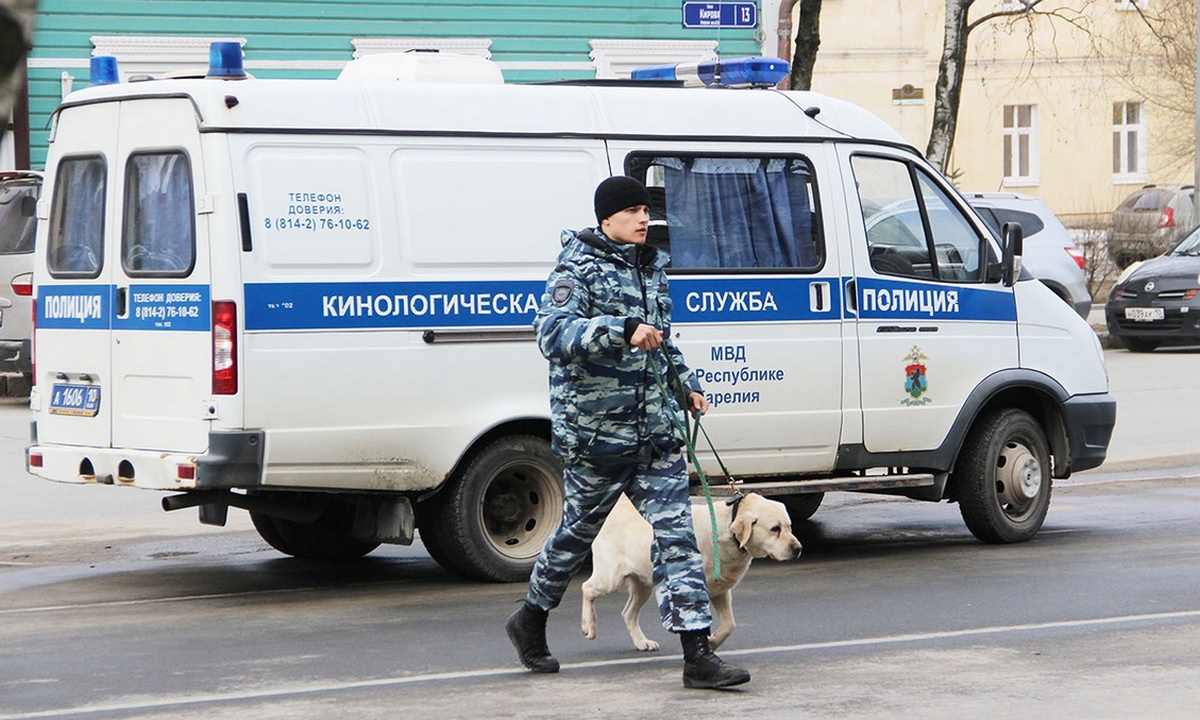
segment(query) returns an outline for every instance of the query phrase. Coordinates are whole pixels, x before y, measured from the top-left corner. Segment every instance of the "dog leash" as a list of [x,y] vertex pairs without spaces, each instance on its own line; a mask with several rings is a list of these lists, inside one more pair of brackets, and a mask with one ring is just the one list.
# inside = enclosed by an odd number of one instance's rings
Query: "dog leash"
[[[726,503],[732,506],[735,514],[743,496],[738,486],[740,482],[732,476],[718,454],[714,445],[700,421],[702,413],[698,410],[684,410],[682,423],[677,415],[671,413],[673,429],[687,448],[688,459],[695,469],[708,507],[712,533],[714,580],[721,580],[719,541],[719,533],[711,487],[696,454],[696,441],[699,434],[703,434],[733,493],[733,497]],[[667,381],[664,377],[655,353],[647,351],[648,362],[664,403],[670,407],[671,395]],[[686,404],[687,389],[677,368],[666,350],[668,346],[664,344],[662,351],[674,385],[679,389],[679,394]],[[693,426],[689,428],[689,417]]]

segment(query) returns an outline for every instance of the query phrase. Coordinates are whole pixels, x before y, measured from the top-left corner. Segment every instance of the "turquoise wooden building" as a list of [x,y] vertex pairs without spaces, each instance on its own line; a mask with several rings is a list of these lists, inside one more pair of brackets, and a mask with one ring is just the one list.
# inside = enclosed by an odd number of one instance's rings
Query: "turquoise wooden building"
[[36,169],[44,166],[52,111],[71,90],[88,84],[89,58],[95,55],[115,55],[125,81],[206,67],[211,40],[232,40],[242,44],[247,71],[257,77],[332,78],[352,58],[372,53],[427,49],[484,56],[496,61],[508,83],[623,77],[635,66],[761,54],[763,34],[758,29],[684,29],[681,0],[474,0],[470,2],[431,0],[40,0],[33,47],[28,60],[28,103],[16,112],[27,112],[30,127],[27,143],[30,165]]

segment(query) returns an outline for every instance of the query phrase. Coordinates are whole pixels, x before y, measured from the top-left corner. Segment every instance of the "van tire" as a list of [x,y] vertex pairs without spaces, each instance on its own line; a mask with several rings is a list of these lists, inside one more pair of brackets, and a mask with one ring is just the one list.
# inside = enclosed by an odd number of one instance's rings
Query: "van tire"
[[319,494],[301,493],[289,493],[304,503],[323,502],[328,504],[314,522],[305,523],[288,520],[250,511],[251,520],[262,539],[278,551],[301,559],[322,560],[353,560],[363,557],[379,546],[378,542],[356,539],[352,536],[355,508],[353,504],[314,496]]
[[963,448],[954,473],[954,484],[962,518],[973,535],[985,543],[1014,543],[1029,540],[1040,530],[1048,511],[1052,489],[1051,467],[1047,441],[1043,430],[1033,417],[1023,410],[1008,408],[987,414],[973,428]]
[[794,526],[811,518],[817,511],[821,505],[824,497],[824,493],[807,493],[803,494],[784,495],[774,498],[783,504],[787,510],[791,522]]
[[422,537],[432,557],[449,570],[468,578],[496,582],[527,581],[541,549],[561,523],[563,504],[562,467],[546,439],[529,435],[513,435],[496,440],[476,453],[454,474],[438,497],[439,511],[421,526]]

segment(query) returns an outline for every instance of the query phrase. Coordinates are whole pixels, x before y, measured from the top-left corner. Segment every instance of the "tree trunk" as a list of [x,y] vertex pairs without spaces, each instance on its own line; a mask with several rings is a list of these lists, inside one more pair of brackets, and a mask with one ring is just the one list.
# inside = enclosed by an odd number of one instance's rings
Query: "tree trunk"
[[946,0],[946,18],[943,50],[939,66],[931,131],[926,151],[926,158],[944,173],[952,151],[959,107],[968,45],[968,11],[975,0]]
[[800,0],[798,21],[795,36],[795,48],[790,75],[790,90],[811,90],[813,71],[820,42],[819,27],[819,16],[823,0]]

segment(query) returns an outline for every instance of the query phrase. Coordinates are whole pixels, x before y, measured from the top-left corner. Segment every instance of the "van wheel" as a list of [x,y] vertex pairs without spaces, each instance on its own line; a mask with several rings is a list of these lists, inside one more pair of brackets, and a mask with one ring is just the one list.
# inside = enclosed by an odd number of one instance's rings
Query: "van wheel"
[[971,533],[981,541],[991,543],[1012,543],[1025,541],[1033,537],[1041,527],[1048,511],[1052,487],[1051,468],[1047,442],[1041,426],[1025,411],[1009,408],[985,416],[973,429],[960,455],[954,475],[954,483],[962,517]]
[[333,501],[314,493],[288,493],[304,504],[325,503],[324,509],[314,522],[305,523],[288,520],[250,511],[251,520],[263,540],[282,553],[303,559],[326,560],[352,560],[360,558],[378,547],[378,542],[359,540],[352,537],[355,508],[353,504]]
[[[432,557],[447,569],[473,579],[502,582],[526,581],[541,550],[560,524],[563,510],[562,467],[545,439],[527,435],[515,435],[497,440],[470,458],[439,495],[440,512],[422,528],[422,536]],[[425,539],[428,531],[433,538]]]
[[823,501],[824,493],[806,493],[802,494],[785,495],[774,498],[783,504],[787,510],[790,519],[793,525],[808,520],[816,513]]

